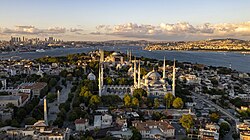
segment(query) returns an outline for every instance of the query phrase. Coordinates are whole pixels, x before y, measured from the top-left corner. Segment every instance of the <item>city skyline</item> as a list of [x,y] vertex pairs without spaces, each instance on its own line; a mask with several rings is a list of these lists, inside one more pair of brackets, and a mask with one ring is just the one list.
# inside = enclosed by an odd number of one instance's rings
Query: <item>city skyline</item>
[[135,1],[113,1],[109,0],[105,1],[76,1],[72,2],[68,1],[31,1],[27,0],[21,1],[1,1],[0,12],[0,40],[9,40],[10,36],[21,36],[45,38],[52,36],[65,40],[81,41],[126,40],[161,40],[165,41],[176,40],[198,40],[212,38],[228,38],[249,39],[250,33],[250,14],[245,14],[250,12],[249,8],[250,2],[242,0],[238,1],[229,1],[223,0],[218,2],[214,0],[210,1],[200,1],[196,0],[184,1],[164,1],[160,0],[155,2],[149,0],[143,1],[139,0]]

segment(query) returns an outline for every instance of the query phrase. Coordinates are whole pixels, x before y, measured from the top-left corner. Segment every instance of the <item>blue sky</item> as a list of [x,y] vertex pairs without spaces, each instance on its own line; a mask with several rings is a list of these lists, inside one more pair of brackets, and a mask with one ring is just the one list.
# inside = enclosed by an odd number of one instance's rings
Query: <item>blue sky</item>
[[[250,0],[170,0],[94,0],[19,0],[1,0],[0,5],[0,29],[2,29],[2,36],[0,33],[0,39],[9,35],[4,32],[6,28],[12,30],[20,30],[15,26],[33,26],[35,28],[44,30],[48,28],[52,28],[56,27],[65,28],[66,32],[71,28],[79,28],[83,30],[76,35],[79,39],[80,34],[85,37],[93,36],[93,34],[88,36],[87,34],[94,32],[102,36],[107,36],[117,38],[130,38],[128,35],[124,36],[113,34],[115,31],[100,31],[96,31],[96,26],[102,25],[111,26],[110,28],[115,28],[116,25],[121,25],[129,23],[134,23],[138,25],[145,24],[147,25],[158,26],[162,23],[169,24],[175,24],[181,22],[186,22],[193,26],[203,25],[205,23],[209,23],[213,25],[228,23],[233,24],[241,24],[250,21]],[[64,38],[68,36],[70,38],[74,34],[70,33],[65,35]],[[11,34],[17,35],[21,33],[11,32]],[[131,39],[137,38],[134,33],[132,30],[134,36]],[[155,36],[151,37],[150,39],[157,39]],[[27,34],[31,36],[37,34]],[[137,37],[142,38],[143,35]],[[128,32],[127,29],[124,31]],[[44,36],[48,34],[43,34]]]

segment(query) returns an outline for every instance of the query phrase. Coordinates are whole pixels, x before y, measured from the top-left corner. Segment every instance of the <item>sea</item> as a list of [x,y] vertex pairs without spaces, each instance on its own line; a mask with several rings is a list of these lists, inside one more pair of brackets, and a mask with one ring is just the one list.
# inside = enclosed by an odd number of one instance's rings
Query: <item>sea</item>
[[153,59],[163,60],[165,55],[167,60],[172,60],[176,59],[177,61],[184,62],[188,62],[208,65],[209,66],[216,66],[231,67],[231,68],[241,72],[245,72],[250,73],[250,55],[248,54],[243,54],[239,52],[218,52],[196,51],[171,51],[163,50],[151,51],[145,50],[144,51],[142,47],[134,46],[104,46],[106,47],[100,46],[101,47],[96,46],[94,47],[71,48],[57,48],[53,49],[45,50],[45,52],[16,52],[0,53],[0,59],[17,59],[15,60],[22,59],[34,59],[47,56],[64,56],[70,54],[83,53],[87,53],[87,52],[96,50],[101,49],[109,51],[116,51],[120,52],[125,53],[129,50],[133,51],[132,52],[132,55],[139,57],[141,56],[149,58],[155,58]]

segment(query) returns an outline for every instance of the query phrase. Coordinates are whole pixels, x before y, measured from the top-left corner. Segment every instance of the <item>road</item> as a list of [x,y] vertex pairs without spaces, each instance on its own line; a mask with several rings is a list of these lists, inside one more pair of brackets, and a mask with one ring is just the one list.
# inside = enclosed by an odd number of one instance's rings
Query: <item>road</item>
[[[58,114],[60,110],[59,111],[59,107],[57,98],[54,102],[50,103],[48,103],[49,110],[48,113],[48,120],[49,122],[52,121],[56,120],[57,116],[57,112]],[[59,104],[66,102],[66,101],[68,98],[68,94],[69,94],[72,87],[72,83],[68,81],[67,82],[67,87],[62,86],[63,88],[60,93],[60,99],[59,97],[60,102],[59,100],[60,103]],[[61,81],[57,82],[60,83],[61,83]],[[58,93],[53,93],[56,94]]]
[[196,93],[192,93],[193,95],[207,103],[214,107],[222,113],[228,117],[236,122],[237,125],[239,123],[239,119],[235,116],[223,108],[219,106],[213,102],[207,99],[203,96],[200,95]]
[[239,124],[239,119],[235,116],[223,108],[211,101],[205,97],[197,93],[192,92],[192,96],[193,95],[199,99],[204,101],[205,103],[209,104],[214,107],[219,111],[235,122],[235,125],[236,126],[231,126],[230,132],[226,135],[225,135],[224,139],[227,140],[233,139],[232,138],[232,134],[233,128],[235,131],[237,127],[236,125]]

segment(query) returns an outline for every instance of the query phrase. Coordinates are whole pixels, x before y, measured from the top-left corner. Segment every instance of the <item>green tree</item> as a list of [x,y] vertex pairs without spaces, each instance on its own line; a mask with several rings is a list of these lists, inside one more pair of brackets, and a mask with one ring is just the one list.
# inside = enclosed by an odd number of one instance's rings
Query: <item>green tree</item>
[[36,123],[37,120],[36,119],[32,117],[28,117],[27,119],[26,117],[24,121],[26,125],[34,125],[32,124]]
[[167,93],[164,98],[164,99],[166,103],[166,107],[169,108],[170,108],[172,103],[174,99],[174,97],[172,93]]
[[14,108],[15,107],[13,103],[8,103],[7,105],[6,103],[6,108]]
[[11,120],[11,126],[14,127],[19,127],[20,126],[17,120],[16,119],[12,119],[14,120]]
[[63,70],[58,74],[61,76],[65,78],[66,78],[67,74],[68,74],[67,70],[63,69],[65,70]]
[[154,100],[154,108],[159,108],[160,104],[159,100],[160,99],[156,98]]
[[131,138],[129,139],[134,140],[141,140],[142,138],[142,136],[138,130],[134,127],[132,127],[131,130],[132,130],[132,134],[133,134]]
[[152,119],[155,120],[159,121],[162,117],[163,115],[162,114],[158,112],[154,112],[152,115]]
[[128,107],[131,105],[131,96],[128,94],[125,95],[123,101],[124,99],[124,104],[127,108]]
[[16,116],[26,116],[27,114],[26,110],[23,108],[19,108],[17,112]]
[[113,83],[113,81],[111,77],[107,77],[106,80],[106,84],[108,85],[112,85]]
[[101,97],[101,98],[103,105],[108,106],[115,106],[122,102],[121,98],[117,95],[104,95],[102,96]]
[[173,104],[172,104],[174,108],[180,109],[183,108],[183,104],[184,104],[181,98],[178,97],[174,99]]
[[124,78],[120,78],[118,82],[119,85],[126,85],[127,84],[127,80]]
[[89,104],[91,107],[95,107],[99,105],[101,101],[101,98],[97,95],[93,95],[90,99]]
[[228,123],[224,122],[223,121],[220,125],[220,131],[219,129],[220,133],[220,137],[222,137],[222,138],[230,131],[230,127]]
[[142,97],[147,97],[147,93],[144,89],[140,88],[139,89],[135,89],[133,92],[133,96],[137,98],[139,101],[140,99],[141,101]]
[[72,122],[76,120],[78,118],[78,114],[74,111],[70,111],[69,113],[68,120]]
[[132,100],[132,105],[136,107],[139,107],[139,100],[138,99],[134,97]]
[[54,87],[57,83],[57,82],[56,78],[51,78],[49,81],[49,85],[48,83],[49,87]]
[[184,115],[186,114],[182,115],[181,119],[180,120],[181,125],[185,128],[188,133],[191,127],[192,128],[194,124],[193,118],[190,114]]
[[216,122],[218,122],[220,117],[219,114],[214,112],[215,113],[211,113],[209,116],[211,121]]

